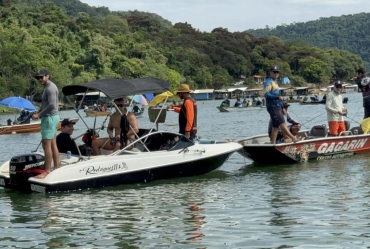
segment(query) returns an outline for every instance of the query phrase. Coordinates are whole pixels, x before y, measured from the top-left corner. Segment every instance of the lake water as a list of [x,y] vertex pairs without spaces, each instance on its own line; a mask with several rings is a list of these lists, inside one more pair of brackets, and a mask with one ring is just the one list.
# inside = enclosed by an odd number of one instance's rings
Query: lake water
[[[202,176],[167,180],[99,189],[49,194],[24,194],[0,188],[0,225],[3,229],[0,236],[0,248],[65,248],[69,247],[86,248],[271,248],[370,248],[370,224],[370,155],[361,155],[346,159],[260,167],[236,153],[218,170]],[[267,110],[244,111],[235,113],[221,113],[215,108],[221,101],[198,101],[198,112],[199,134],[202,138],[219,139],[238,139],[257,134],[266,133],[268,121]],[[41,138],[39,133],[25,134],[0,135],[1,147],[0,164],[19,153],[27,153],[37,148]],[[291,104],[289,112],[301,121],[304,128],[327,123],[324,105],[307,105]],[[345,105],[349,110],[348,119],[356,127],[363,116],[361,94],[346,94],[350,101]],[[168,111],[166,124],[160,124],[159,128],[176,131],[177,114]],[[141,127],[149,127],[150,123],[147,114],[138,120]],[[86,128],[81,120],[76,125],[75,136],[81,134]],[[64,118],[77,117],[75,111],[65,111],[60,114]],[[88,117],[84,119],[90,127],[94,124],[94,117]],[[0,115],[0,124],[14,115]],[[98,117],[96,122],[99,127],[105,118]],[[107,134],[102,130],[101,135]]]

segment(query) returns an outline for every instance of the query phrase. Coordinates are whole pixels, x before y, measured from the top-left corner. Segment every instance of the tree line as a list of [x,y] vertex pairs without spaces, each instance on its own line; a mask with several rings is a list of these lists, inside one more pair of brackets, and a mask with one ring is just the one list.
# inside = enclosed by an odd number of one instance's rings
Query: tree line
[[368,69],[370,69],[370,13],[357,13],[359,14],[348,15],[344,15],[336,17],[321,18],[317,20],[305,22],[297,22],[290,24],[284,24],[274,27],[274,28],[267,26],[263,29],[247,30],[247,32],[260,37],[271,36],[276,36],[285,41],[299,40],[304,41],[308,41],[308,43],[321,48],[336,48],[348,51],[355,54],[360,55],[365,62]]
[[173,89],[177,89],[178,85],[186,82],[194,89],[208,88],[221,89],[242,77],[248,83],[253,83],[253,75],[265,75],[272,65],[279,65],[283,74],[289,77],[294,85],[303,85],[307,83],[328,84],[332,78],[349,79],[354,75],[356,69],[365,66],[360,56],[338,48],[326,49],[318,48],[301,41],[284,41],[276,36],[258,37],[246,32],[230,32],[225,28],[216,28],[211,32],[202,32],[187,23],[172,23],[153,13],[112,11],[105,7],[91,7],[76,0],[0,0],[0,98],[13,95],[22,96],[42,93],[42,89],[32,76],[38,68],[48,68],[52,80],[61,88],[66,85],[83,83],[104,78],[121,78],[156,77],[169,81]]

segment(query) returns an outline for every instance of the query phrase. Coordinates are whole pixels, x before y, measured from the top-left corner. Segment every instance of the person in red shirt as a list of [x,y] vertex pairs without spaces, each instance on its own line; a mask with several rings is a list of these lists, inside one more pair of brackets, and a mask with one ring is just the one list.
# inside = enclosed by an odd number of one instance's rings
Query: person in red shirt
[[193,141],[196,136],[197,130],[197,105],[196,101],[192,98],[190,94],[191,90],[187,84],[181,84],[177,90],[177,94],[183,101],[182,107],[178,107],[174,106],[173,109],[175,112],[179,113],[179,133],[184,135],[186,137]]

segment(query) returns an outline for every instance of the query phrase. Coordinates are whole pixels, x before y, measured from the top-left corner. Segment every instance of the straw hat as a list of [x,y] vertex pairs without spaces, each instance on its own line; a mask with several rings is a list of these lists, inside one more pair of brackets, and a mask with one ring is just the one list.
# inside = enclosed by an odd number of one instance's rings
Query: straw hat
[[177,93],[187,93],[191,92],[191,88],[190,90],[189,85],[185,84],[181,84],[178,88]]

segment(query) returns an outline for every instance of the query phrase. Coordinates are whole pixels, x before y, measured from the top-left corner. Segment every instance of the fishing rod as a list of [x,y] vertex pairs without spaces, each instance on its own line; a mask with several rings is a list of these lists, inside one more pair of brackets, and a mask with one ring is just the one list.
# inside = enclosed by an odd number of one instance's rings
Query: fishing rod
[[30,152],[36,152],[42,143],[42,139],[39,144],[35,150],[33,151]]
[[[304,124],[308,124],[306,123],[311,122],[315,119],[321,116],[327,112],[324,112],[315,117],[305,122],[301,122],[300,124],[306,128],[308,129],[311,127],[308,127]],[[300,122],[301,121],[296,113],[291,109],[290,110],[293,114],[294,112],[294,114],[297,118]]]
[[361,123],[356,120],[354,120],[354,119],[347,116],[348,115],[342,115],[345,116],[347,118],[348,118],[357,123],[361,125]]

